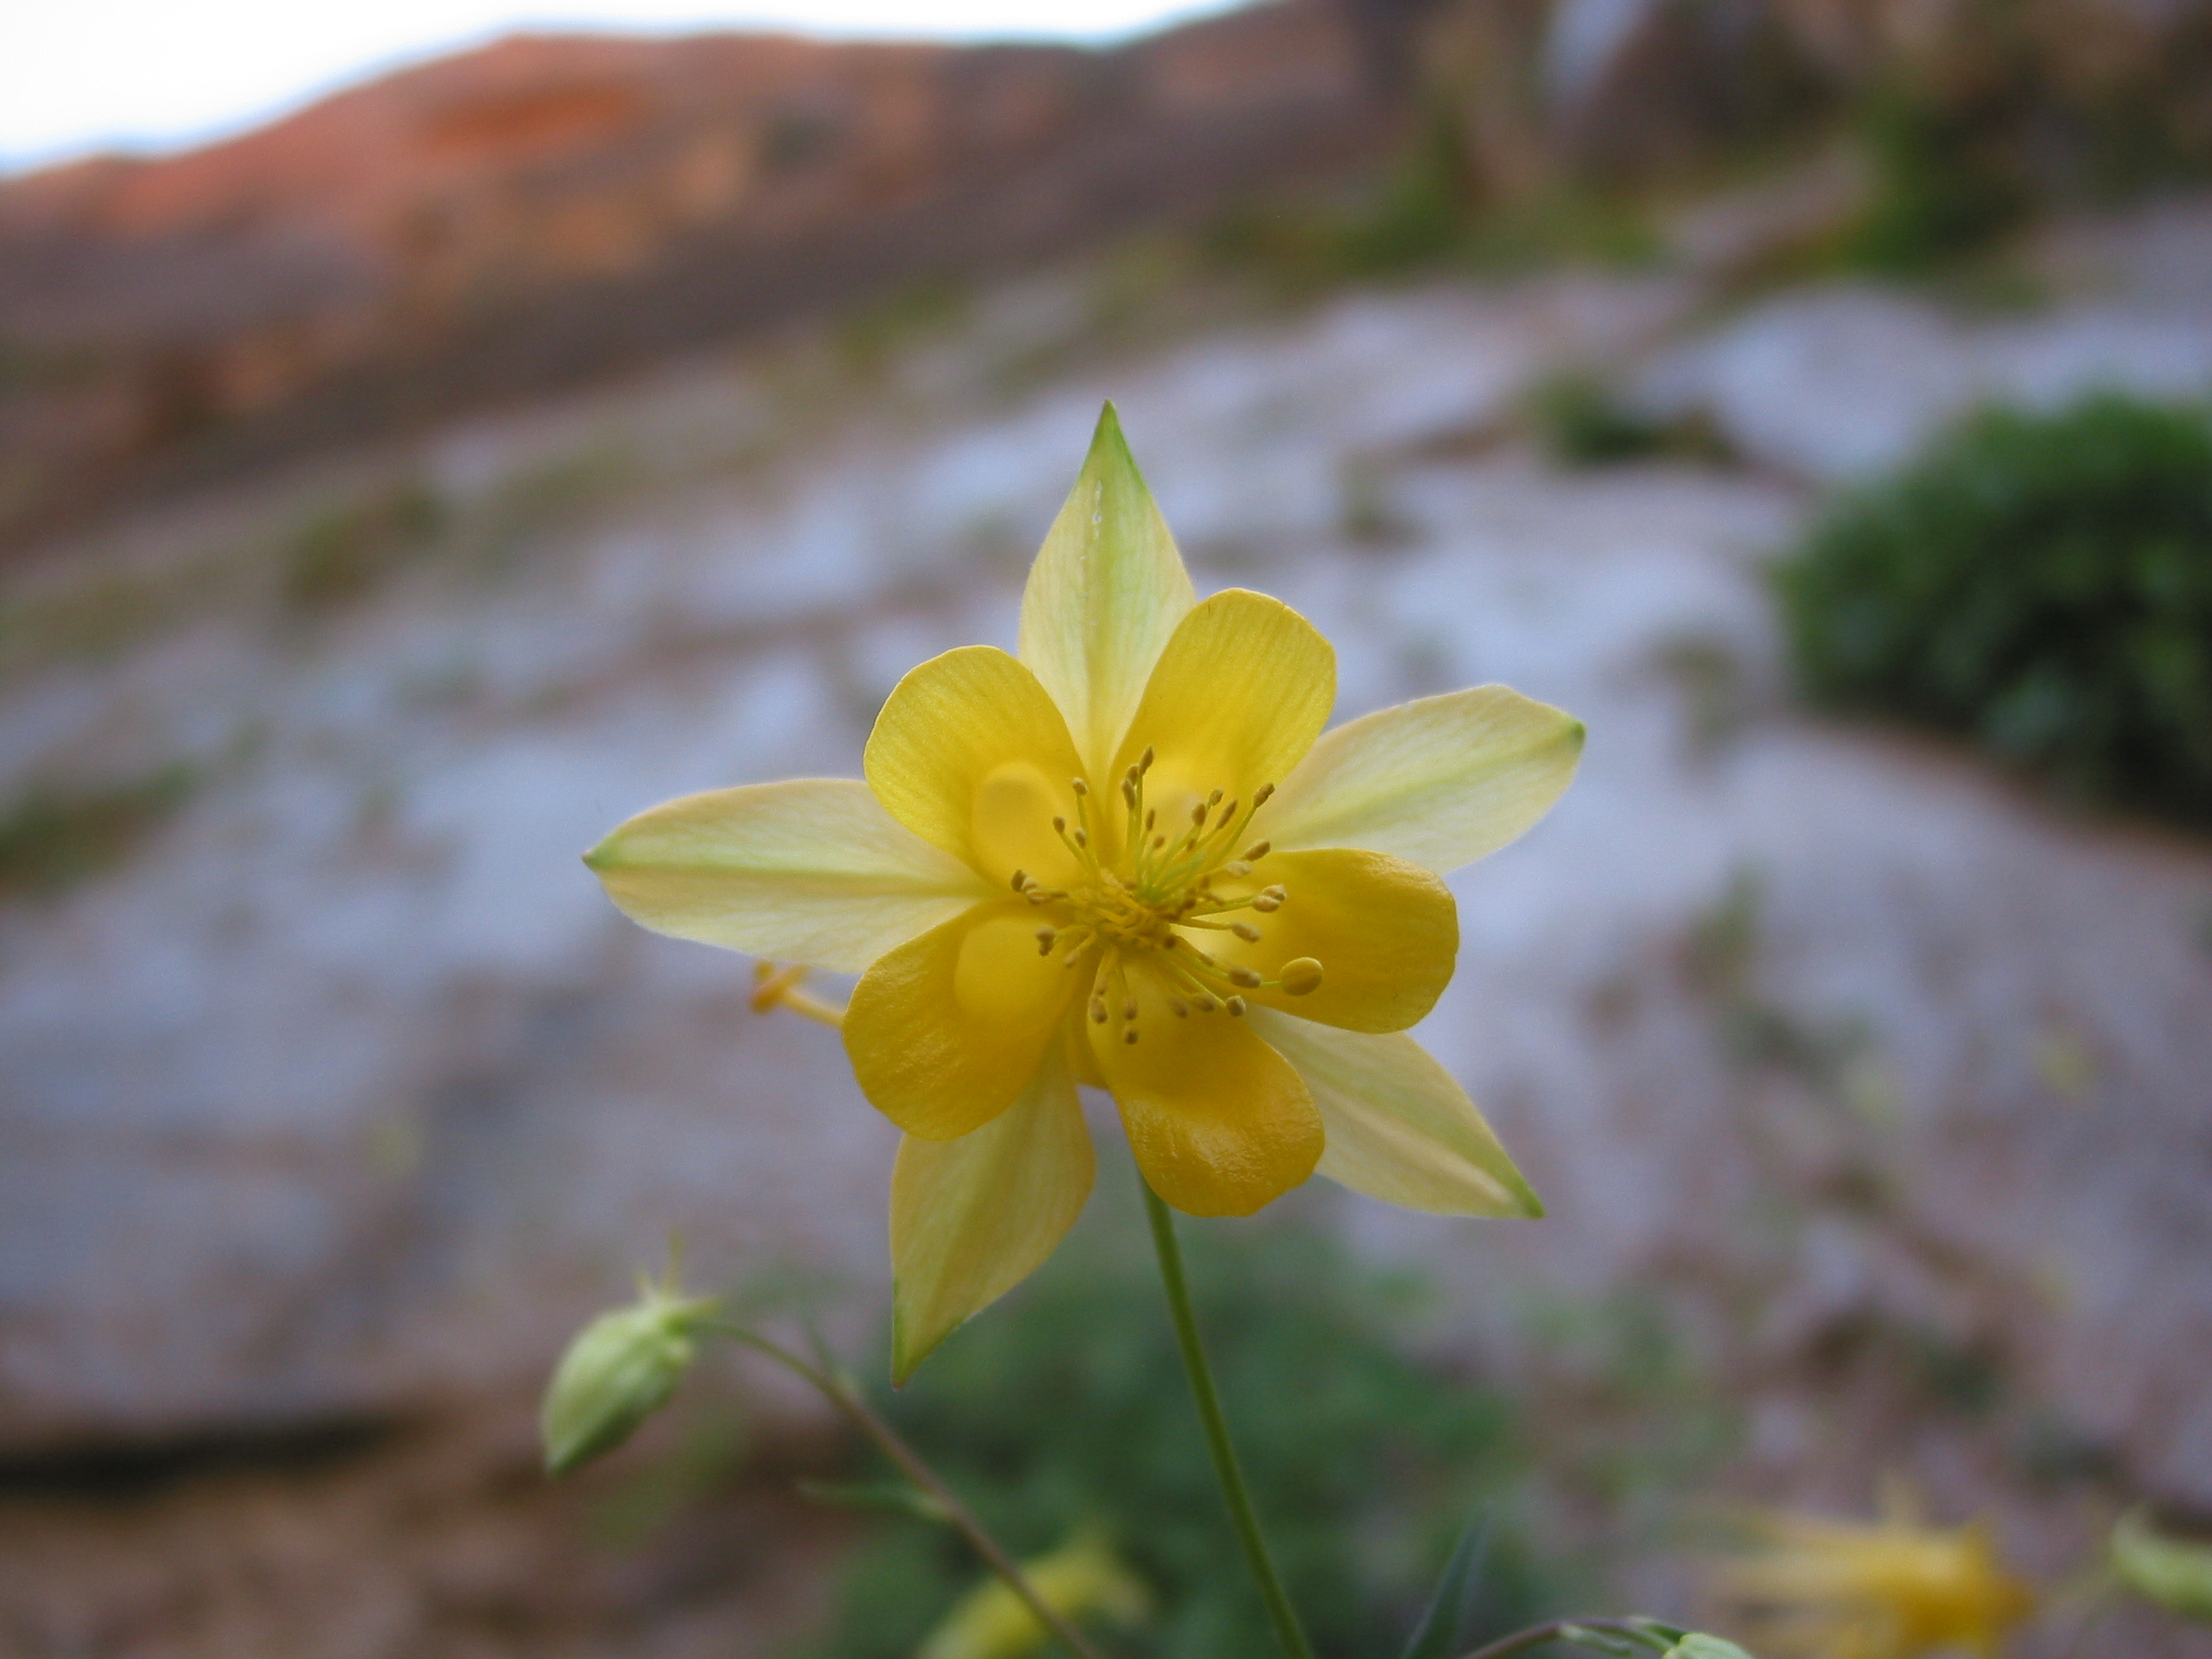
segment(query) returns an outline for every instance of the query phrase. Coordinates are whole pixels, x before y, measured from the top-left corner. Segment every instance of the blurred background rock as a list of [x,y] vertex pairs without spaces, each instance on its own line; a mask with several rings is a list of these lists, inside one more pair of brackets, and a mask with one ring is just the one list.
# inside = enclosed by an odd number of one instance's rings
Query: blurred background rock
[[[792,1481],[859,1467],[827,1423],[749,1372],[711,1376],[623,1458],[557,1490],[536,1476],[531,1402],[563,1336],[682,1230],[703,1279],[806,1276],[856,1354],[881,1308],[890,1129],[863,1104],[826,1032],[747,1014],[745,964],[622,924],[575,857],[614,821],[672,793],[791,773],[849,773],[881,696],[921,656],[1011,633],[1022,571],[1110,394],[1203,587],[1249,582],[1307,608],[1343,652],[1341,716],[1456,684],[1502,679],[1589,721],[1585,774],[1543,828],[1461,879],[1461,972],[1422,1036],[1483,1101],[1552,1207],[1533,1227],[1420,1221],[1317,1190],[1285,1206],[1291,1289],[1232,1225],[1198,1227],[1252,1439],[1335,1654],[1394,1645],[1465,1513],[1496,1517],[1495,1620],[1577,1601],[1693,1616],[1699,1517],[1730,1499],[1865,1511],[1879,1471],[1908,1473],[1946,1520],[1986,1509],[2022,1568],[2055,1581],[2125,1503],[2212,1517],[2212,846],[2146,791],[2076,789],[2021,748],[1812,712],[1767,566],[1925,456],[1939,500],[1989,497],[1941,434],[1988,401],[2034,419],[2097,392],[2200,412],[2212,391],[2212,9],[2185,0],[1276,0],[1109,50],[525,37],[368,83],[243,138],[165,159],[92,159],[0,183],[0,1644],[28,1655],[904,1652],[970,1580],[927,1536],[802,1501]],[[1111,1182],[1079,1251],[947,1352],[903,1410],[1028,1553],[1060,1543],[1106,1450],[1175,1444],[1157,1307],[1115,1253],[1132,1222]],[[2125,522],[2162,576],[2098,590],[2100,638],[2212,731],[2207,540],[2185,478]],[[1136,1478],[1117,1542],[1164,1602],[1130,1652],[1230,1652],[1258,1620],[1207,1598],[1203,1502],[1173,1458]],[[2207,1641],[2143,1615],[2101,1639],[2135,1659],[2204,1655]],[[2041,637],[2070,629],[2066,549],[2036,565]],[[1360,1545],[1332,1569],[1315,1517],[1349,1504]],[[2017,1652],[2063,1652],[2062,1607]],[[1255,1305],[1310,1340],[1270,1348]]]

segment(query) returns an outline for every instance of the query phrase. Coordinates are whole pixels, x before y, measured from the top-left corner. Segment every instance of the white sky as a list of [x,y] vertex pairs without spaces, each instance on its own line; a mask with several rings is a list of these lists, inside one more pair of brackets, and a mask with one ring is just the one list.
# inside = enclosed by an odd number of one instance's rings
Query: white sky
[[0,172],[102,149],[169,150],[243,129],[377,71],[527,27],[678,32],[713,27],[775,27],[820,34],[1106,40],[1199,11],[1226,9],[1226,0],[1068,0],[1044,8],[1028,0],[0,0]]

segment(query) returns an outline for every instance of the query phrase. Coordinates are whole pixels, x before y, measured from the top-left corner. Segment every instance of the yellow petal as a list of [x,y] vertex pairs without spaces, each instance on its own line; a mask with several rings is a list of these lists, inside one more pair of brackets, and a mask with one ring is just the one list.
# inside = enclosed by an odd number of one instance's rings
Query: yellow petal
[[[1114,1094],[1137,1162],[1153,1190],[1177,1209],[1200,1216],[1250,1214],[1309,1178],[1324,1149],[1322,1122],[1298,1073],[1243,1022],[1222,1011],[1176,1017],[1158,984],[1142,977],[1126,987],[1137,999],[1139,1042],[1126,1044],[1123,1019],[1088,1024],[1094,1056]],[[1118,1016],[1122,990],[1110,991]]]
[[969,1133],[995,1119],[1029,1087],[1055,1037],[1078,977],[1039,954],[1034,909],[1012,898],[980,905],[880,957],[859,980],[847,1009],[841,1033],[860,1087],[870,1101],[905,1132],[927,1139],[946,1141]]
[[1376,712],[1331,731],[1315,744],[1255,823],[1254,832],[1284,848],[1348,846],[1388,853],[1442,872],[1456,868],[1511,842],[1542,817],[1572,778],[1583,748],[1584,727],[1571,717],[1497,684],[1427,698]]
[[983,1126],[949,1142],[905,1137],[898,1155],[891,1190],[890,1232],[895,1279],[894,1382],[901,1385],[946,1335],[1043,1265],[1081,1212],[1093,1181],[1094,1155],[1074,1082],[1055,1043],[1014,1104]]
[[1325,723],[1335,698],[1335,653],[1326,640],[1297,611],[1269,596],[1234,589],[1211,596],[1189,612],[1163,649],[1117,756],[1111,782],[1151,746],[1159,758],[1147,784],[1148,800],[1160,808],[1162,821],[1179,821],[1191,803],[1215,789],[1245,802],[1261,785],[1281,782],[1310,748]]
[[1228,933],[1191,931],[1185,936],[1226,965],[1250,967],[1269,978],[1277,977],[1283,963],[1304,957],[1319,961],[1323,977],[1319,989],[1301,997],[1269,987],[1244,991],[1247,1000],[1334,1026],[1364,1032],[1401,1031],[1426,1014],[1452,977],[1458,940],[1456,900],[1438,876],[1422,866],[1378,853],[1341,848],[1270,854],[1257,867],[1249,883],[1281,885],[1289,897],[1272,915],[1249,910],[1231,913],[1261,932],[1260,941],[1250,944]]
[[1339,1031],[1257,1007],[1247,1015],[1256,1031],[1300,1072],[1324,1122],[1327,1139],[1317,1173],[1382,1201],[1431,1213],[1491,1217],[1534,1217],[1543,1214],[1540,1203],[1471,1099],[1445,1069],[1408,1035]]
[[1075,797],[1069,786],[1082,767],[1060,713],[1034,675],[1010,655],[992,646],[955,648],[918,666],[902,680],[880,712],[865,751],[866,781],[890,814],[910,830],[1002,887],[1018,867],[1055,885],[1074,866],[1051,826],[1055,813],[1076,824]]
[[858,973],[885,951],[967,909],[986,892],[972,870],[902,829],[858,780],[793,780],[696,793],[666,802],[627,821],[584,857],[614,902],[631,918],[657,932],[832,971]]
[[1111,402],[1101,413],[1088,458],[1030,571],[1021,606],[1018,652],[1063,712],[1090,777],[1103,778],[1163,645],[1197,598],[1175,544],[1124,439]]

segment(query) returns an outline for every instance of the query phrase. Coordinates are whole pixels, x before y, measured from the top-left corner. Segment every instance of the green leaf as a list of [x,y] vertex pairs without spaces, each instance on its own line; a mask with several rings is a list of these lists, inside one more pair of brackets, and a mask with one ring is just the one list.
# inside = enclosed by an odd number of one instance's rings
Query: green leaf
[[1665,1659],[1751,1659],[1751,1655],[1737,1644],[1704,1633],[1687,1633],[1668,1652]]
[[1467,1525],[1444,1568],[1427,1610],[1404,1651],[1402,1659],[1453,1659],[1479,1579],[1490,1531],[1489,1520],[1485,1516]]
[[2138,1509],[2120,1518],[2111,1537],[2112,1562],[2119,1576],[2127,1587],[2174,1614],[2198,1622],[2212,1623],[2212,1544],[2169,1538],[2154,1530],[2144,1513]]

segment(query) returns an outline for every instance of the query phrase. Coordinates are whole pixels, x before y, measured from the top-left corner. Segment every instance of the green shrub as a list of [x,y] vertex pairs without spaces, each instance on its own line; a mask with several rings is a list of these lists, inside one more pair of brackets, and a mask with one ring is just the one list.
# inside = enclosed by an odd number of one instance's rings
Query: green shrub
[[2156,406],[2107,392],[2051,415],[1984,411],[1899,476],[1850,495],[1822,516],[1777,576],[1797,677],[1810,696],[1830,706],[1889,712],[1955,732],[2082,796],[2146,808],[2197,828],[2212,828],[2212,408]]
[[188,799],[200,780],[192,767],[178,763],[129,782],[78,792],[37,787],[0,810],[0,901],[53,897],[120,864]]
[[2006,110],[1993,111],[1972,101],[1947,102],[1899,87],[1870,97],[1860,113],[1861,136],[1872,162],[1873,189],[1863,212],[1847,237],[1846,263],[1890,276],[1919,276],[1987,248],[2028,218],[2035,201]]
[[[1182,1224],[1202,1320],[1236,1441],[1281,1569],[1323,1655],[1396,1651],[1412,1629],[1455,1533],[1480,1506],[1493,1523],[1474,1628],[1495,1634],[1537,1616],[1547,1599],[1514,1529],[1511,1489],[1521,1476],[1513,1407],[1503,1394],[1411,1356],[1398,1333],[1416,1286],[1357,1268],[1324,1237],[1286,1224]],[[1134,1204],[1115,1193],[1029,1287],[957,1335],[887,1409],[914,1443],[1019,1556],[1050,1550],[1085,1521],[1096,1521],[1152,1590],[1159,1611],[1141,1632],[1115,1633],[1117,1653],[1277,1659],[1218,1493]],[[918,1521],[884,1521],[857,1553],[828,1652],[839,1659],[906,1659],[954,1600],[981,1577],[965,1545]]]

